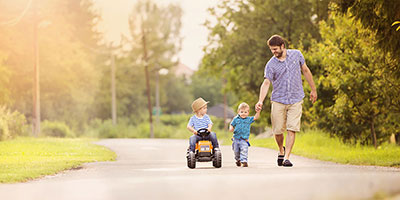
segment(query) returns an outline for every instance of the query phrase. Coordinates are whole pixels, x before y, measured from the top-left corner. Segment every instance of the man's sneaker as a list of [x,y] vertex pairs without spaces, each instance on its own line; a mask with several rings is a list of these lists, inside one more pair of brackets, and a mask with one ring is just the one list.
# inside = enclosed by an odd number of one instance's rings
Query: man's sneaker
[[243,167],[248,167],[248,163],[247,162],[243,162],[241,163]]
[[236,166],[240,167],[241,166],[241,162],[239,161],[240,160],[236,161]]
[[292,167],[293,165],[289,160],[285,160],[282,165],[285,167]]

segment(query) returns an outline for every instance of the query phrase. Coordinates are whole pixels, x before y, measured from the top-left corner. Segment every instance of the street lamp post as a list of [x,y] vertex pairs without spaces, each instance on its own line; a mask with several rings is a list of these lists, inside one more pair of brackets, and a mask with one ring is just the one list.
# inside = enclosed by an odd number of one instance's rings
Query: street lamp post
[[156,99],[156,123],[159,123],[159,119],[161,110],[160,103],[160,96],[159,91],[160,93],[159,84],[159,76],[162,75],[167,75],[169,71],[167,70],[169,69],[162,68],[160,69],[158,69],[156,73],[156,95],[155,93]]

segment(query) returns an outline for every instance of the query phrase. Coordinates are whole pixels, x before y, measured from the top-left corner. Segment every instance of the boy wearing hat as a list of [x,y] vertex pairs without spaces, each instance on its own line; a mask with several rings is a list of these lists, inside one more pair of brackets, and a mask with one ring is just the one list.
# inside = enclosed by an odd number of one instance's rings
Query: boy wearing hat
[[195,151],[195,146],[198,141],[202,139],[203,138],[196,134],[198,130],[203,128],[207,128],[210,133],[211,134],[204,139],[212,140],[211,141],[215,151],[219,151],[219,146],[216,135],[213,131],[212,133],[211,130],[213,124],[210,118],[206,113],[207,113],[207,104],[210,102],[207,102],[202,98],[201,97],[197,99],[192,103],[192,109],[195,114],[191,117],[188,123],[187,128],[193,134],[190,138],[189,141],[190,147],[190,151],[193,152]]

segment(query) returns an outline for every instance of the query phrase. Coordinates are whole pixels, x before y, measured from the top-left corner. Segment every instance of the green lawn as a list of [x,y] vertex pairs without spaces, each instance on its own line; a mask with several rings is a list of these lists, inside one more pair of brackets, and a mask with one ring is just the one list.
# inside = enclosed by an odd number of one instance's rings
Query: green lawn
[[[346,164],[363,165],[388,166],[391,167],[400,167],[400,147],[393,144],[384,144],[375,149],[374,147],[370,146],[353,145],[345,144],[337,138],[333,138],[328,135],[319,131],[307,131],[296,134],[296,139],[292,153],[298,155],[310,158]],[[254,146],[265,147],[274,149],[278,149],[274,139],[275,138],[257,139],[251,138],[251,144]]]
[[102,146],[97,145],[90,143],[94,140],[86,139],[71,139],[49,138],[18,138],[13,140],[5,141],[0,142],[0,183],[8,183],[21,182],[48,175],[54,174],[63,170],[79,167],[83,163],[101,161],[110,161],[115,160],[116,154],[110,150]]

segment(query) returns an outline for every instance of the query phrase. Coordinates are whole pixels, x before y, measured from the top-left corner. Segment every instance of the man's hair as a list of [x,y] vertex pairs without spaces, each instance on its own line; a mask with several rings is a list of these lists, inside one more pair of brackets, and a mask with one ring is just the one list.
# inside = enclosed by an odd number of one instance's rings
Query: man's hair
[[[285,42],[284,38],[278,35],[274,35],[270,37],[267,43],[268,43],[269,46],[282,46],[280,45],[285,44]],[[286,45],[285,46],[286,48]]]
[[242,103],[238,106],[238,111],[242,109],[249,108],[251,107],[246,103],[244,102]]

